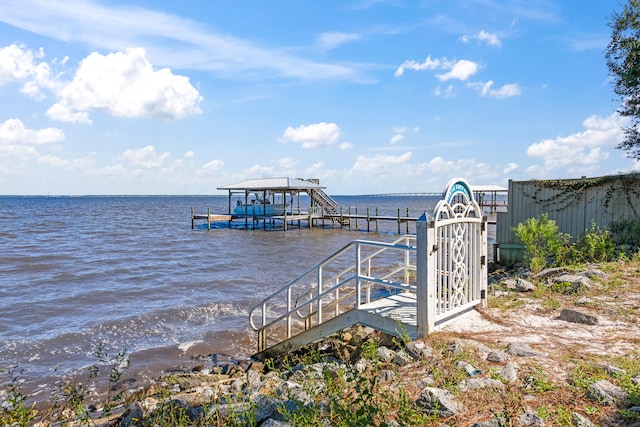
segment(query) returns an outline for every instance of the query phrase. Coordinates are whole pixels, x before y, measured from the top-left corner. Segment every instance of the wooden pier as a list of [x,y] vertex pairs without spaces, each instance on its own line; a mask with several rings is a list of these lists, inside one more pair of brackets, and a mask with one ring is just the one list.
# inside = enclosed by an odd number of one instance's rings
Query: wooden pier
[[[191,214],[193,230],[197,220],[206,221],[208,231],[212,223],[221,222],[233,223],[245,222],[245,229],[270,228],[281,228],[286,231],[292,224],[297,224],[297,228],[302,228],[305,222],[310,229],[321,224],[324,228],[327,222],[343,228],[360,230],[361,225],[366,221],[366,232],[380,232],[379,223],[384,222],[396,224],[398,234],[415,232],[415,225],[422,211],[410,214],[409,208],[404,209],[398,208],[395,215],[387,212],[380,214],[378,208],[343,207],[338,205],[323,189],[318,180],[294,178],[266,178],[250,180],[218,188],[228,191],[228,206],[226,214],[212,213],[209,207],[206,213],[196,213],[193,206]],[[497,186],[477,186],[471,188],[476,200],[488,218],[488,223],[495,225],[497,211],[506,209],[506,197],[497,197],[505,195],[507,190]],[[301,193],[306,193],[309,197],[311,205],[303,211],[300,197]],[[435,195],[438,193],[403,193],[398,195]],[[278,215],[267,211],[274,206],[279,206]],[[232,210],[232,198],[238,199],[236,208]]]

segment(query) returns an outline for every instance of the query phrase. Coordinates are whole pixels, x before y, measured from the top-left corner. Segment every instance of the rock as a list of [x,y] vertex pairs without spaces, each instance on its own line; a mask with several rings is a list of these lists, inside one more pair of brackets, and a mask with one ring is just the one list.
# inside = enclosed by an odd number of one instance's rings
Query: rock
[[256,371],[252,370],[248,370],[246,374],[247,376],[247,382],[249,386],[250,387],[256,391],[260,389],[262,385],[262,376]]
[[382,346],[378,348],[378,356],[382,361],[386,362],[390,362],[394,360],[396,355],[396,352],[384,346]]
[[606,370],[608,374],[612,376],[621,375],[626,375],[626,371],[625,370],[612,365],[601,364],[600,367]]
[[636,384],[639,384],[640,386],[640,376],[635,376],[637,377],[632,378],[632,382]]
[[387,383],[391,381],[396,378],[396,375],[394,371],[388,370],[382,370],[377,376],[376,378],[377,382],[383,383]]
[[585,296],[583,296],[574,302],[574,304],[579,305],[587,305],[591,303],[592,301],[591,299]]
[[497,380],[490,378],[470,378],[464,380],[459,383],[459,389],[464,392],[471,389],[497,388],[500,389],[504,388],[504,384]]
[[280,401],[274,398],[268,397],[262,394],[260,394],[253,399],[254,413],[255,420],[258,424],[263,421],[272,417],[277,414],[278,408]]
[[524,343],[517,342],[513,342],[508,345],[506,352],[511,355],[521,357],[547,357],[544,353],[531,349],[528,344]]
[[486,421],[477,422],[472,425],[472,427],[500,427],[509,426],[508,421],[501,417],[496,417]]
[[418,388],[423,389],[427,387],[430,387],[436,384],[434,378],[430,377],[426,377],[422,379],[421,379],[418,384]]
[[213,366],[221,366],[230,364],[233,365],[237,365],[237,360],[232,356],[224,354],[211,354],[211,359]]
[[508,354],[503,351],[499,350],[496,350],[492,351],[487,355],[486,360],[491,362],[502,363],[508,360]]
[[563,293],[570,294],[577,293],[591,288],[592,284],[591,280],[584,276],[568,274],[563,274],[559,276],[554,278],[553,282],[557,284],[562,283],[568,283],[571,285]]
[[404,366],[412,362],[413,360],[409,354],[407,352],[403,351],[398,351],[395,356],[394,363],[399,366]]
[[516,290],[520,292],[531,292],[535,290],[536,289],[535,285],[530,282],[523,280],[519,280],[516,285]]
[[516,423],[517,426],[528,427],[538,427],[544,426],[544,419],[534,413],[527,413],[518,415]]
[[143,419],[144,414],[142,406],[137,402],[133,402],[135,403],[130,404],[122,415],[118,424],[116,424],[120,427],[125,427],[136,426],[139,420]]
[[512,362],[508,362],[502,369],[499,373],[499,374],[503,379],[509,383],[513,383],[517,380],[518,376],[518,371],[517,366],[516,364]]
[[573,411],[572,416],[572,422],[574,427],[597,427],[597,425],[592,422],[588,419],[580,414]]
[[545,269],[533,276],[533,277],[538,279],[542,279],[561,274],[566,272],[569,270],[565,267],[556,267],[554,268],[549,268]]
[[427,345],[421,341],[412,341],[406,344],[405,349],[409,355],[415,359],[427,359],[433,357],[433,350]]
[[275,420],[271,418],[270,418],[261,424],[261,427],[290,427],[292,423],[288,422],[284,422]]
[[600,269],[596,268],[593,268],[577,274],[583,276],[584,276],[590,279],[595,278],[593,277],[600,278],[605,278],[609,275]]
[[558,319],[573,323],[583,324],[590,325],[598,325],[598,318],[596,317],[576,310],[563,308]]
[[300,384],[289,380],[282,382],[278,387],[276,391],[278,395],[286,397],[286,398],[295,402],[300,402],[303,404],[308,405],[312,403],[312,399],[310,397]]
[[251,370],[257,372],[261,374],[264,373],[265,366],[263,362],[257,361],[252,361],[249,366],[247,370]]
[[626,401],[628,397],[628,395],[626,391],[620,387],[613,384],[605,380],[600,380],[590,386],[587,395],[591,399],[596,401],[604,405],[611,405]]
[[457,414],[463,407],[461,403],[456,400],[454,395],[448,391],[443,389],[429,387],[425,387],[421,392],[415,403],[420,409],[429,414],[437,413],[441,417],[449,417]]
[[514,289],[519,292],[530,292],[535,290],[536,286],[532,283],[524,279],[518,278],[516,278],[515,281],[514,285]]

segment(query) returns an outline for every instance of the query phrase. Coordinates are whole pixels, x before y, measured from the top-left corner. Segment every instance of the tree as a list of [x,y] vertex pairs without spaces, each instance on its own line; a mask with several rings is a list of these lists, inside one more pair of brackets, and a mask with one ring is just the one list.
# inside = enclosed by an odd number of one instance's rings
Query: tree
[[618,111],[621,116],[630,117],[631,121],[629,127],[624,128],[625,140],[616,147],[626,151],[628,157],[640,160],[640,0],[628,0],[621,12],[614,12],[609,25],[612,30],[611,40],[608,45],[606,53],[607,64],[610,74],[613,78],[615,94],[619,96],[622,104]]

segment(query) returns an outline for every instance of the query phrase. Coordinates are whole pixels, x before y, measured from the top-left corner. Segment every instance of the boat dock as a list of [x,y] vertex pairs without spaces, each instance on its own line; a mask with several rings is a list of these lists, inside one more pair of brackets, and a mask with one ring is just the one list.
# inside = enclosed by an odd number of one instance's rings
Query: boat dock
[[[292,226],[313,228],[319,226],[324,227],[328,224],[344,228],[360,230],[366,222],[366,232],[378,232],[380,222],[395,223],[398,234],[415,232],[415,224],[422,212],[410,213],[408,208],[398,208],[395,214],[380,214],[377,208],[342,207],[323,191],[324,187],[320,186],[318,180],[293,178],[267,178],[250,180],[219,188],[228,191],[228,206],[227,213],[212,213],[209,207],[206,213],[196,213],[193,206],[191,211],[192,229],[194,229],[196,221],[207,221],[207,230],[211,230],[213,223],[226,222],[230,225],[244,222],[244,229],[268,229],[278,228],[286,230]],[[472,188],[476,199],[487,215],[489,224],[495,224],[496,212],[506,207],[506,198],[497,196],[506,194],[507,190],[497,186],[480,186]],[[301,207],[300,193],[308,194],[311,204],[304,211]]]
[[320,226],[324,227],[328,224],[337,224],[340,228],[359,229],[362,223],[366,223],[367,232],[373,231],[379,232],[378,222],[383,221],[389,221],[397,223],[398,234],[402,233],[403,227],[406,233],[410,233],[410,224],[414,224],[413,229],[418,218],[417,216],[409,216],[409,211],[400,209],[397,216],[378,215],[377,210],[366,209],[366,214],[359,213],[357,208],[352,214],[350,208],[348,212],[311,214],[307,212],[292,213],[290,212],[285,215],[254,215],[218,214],[212,213],[209,207],[206,213],[195,213],[195,207],[192,207],[191,217],[192,221],[192,229],[194,229],[196,221],[206,221],[208,230],[212,229],[212,223],[245,221],[245,228],[249,229],[268,228],[272,228],[277,223],[281,223],[285,231],[293,225],[302,228],[305,224],[309,228]]

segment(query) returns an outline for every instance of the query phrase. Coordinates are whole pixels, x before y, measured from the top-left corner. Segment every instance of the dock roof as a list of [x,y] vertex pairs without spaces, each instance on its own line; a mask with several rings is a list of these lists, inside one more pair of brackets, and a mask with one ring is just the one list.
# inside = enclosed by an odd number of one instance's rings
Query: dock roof
[[317,180],[297,178],[280,177],[278,178],[266,178],[252,179],[237,183],[217,188],[218,190],[259,191],[263,191],[265,190],[274,191],[322,189],[327,188],[321,186]]
[[476,192],[508,192],[508,188],[502,187],[498,185],[493,185],[489,184],[491,185],[471,185],[471,191]]

